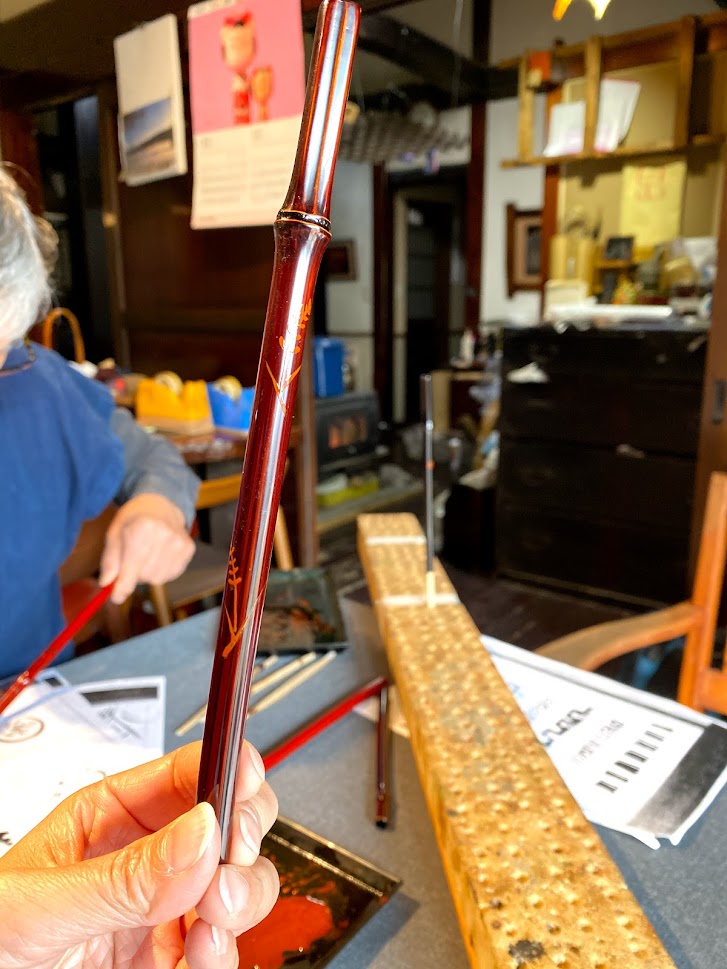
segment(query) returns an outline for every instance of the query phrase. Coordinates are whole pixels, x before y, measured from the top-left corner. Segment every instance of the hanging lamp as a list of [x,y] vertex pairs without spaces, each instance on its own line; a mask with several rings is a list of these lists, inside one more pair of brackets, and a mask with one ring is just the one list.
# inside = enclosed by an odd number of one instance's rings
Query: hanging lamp
[[[553,12],[553,18],[560,21],[574,0],[556,0]],[[586,0],[590,4],[594,11],[595,17],[600,20],[609,5],[610,0]]]

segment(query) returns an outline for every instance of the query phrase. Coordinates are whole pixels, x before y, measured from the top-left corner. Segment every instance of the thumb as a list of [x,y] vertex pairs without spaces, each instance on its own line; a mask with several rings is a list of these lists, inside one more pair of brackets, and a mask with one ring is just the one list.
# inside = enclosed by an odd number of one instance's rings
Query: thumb
[[[11,871],[0,877],[0,896],[7,902],[3,922],[13,928],[13,937],[22,947],[22,954],[36,959],[84,942],[93,937],[125,929],[161,924],[177,918],[197,905],[212,879],[219,863],[220,835],[213,809],[208,803],[201,803],[166,827],[111,854],[59,868]],[[38,938],[38,925],[43,927],[42,936]]]

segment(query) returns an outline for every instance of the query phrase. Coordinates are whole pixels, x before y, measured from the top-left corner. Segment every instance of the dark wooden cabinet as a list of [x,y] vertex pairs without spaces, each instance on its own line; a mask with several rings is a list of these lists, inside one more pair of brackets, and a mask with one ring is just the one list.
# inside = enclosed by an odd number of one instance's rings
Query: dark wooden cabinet
[[[598,594],[621,600],[648,603],[678,601],[686,592],[695,466],[707,335],[702,330],[624,326],[618,328],[557,331],[551,327],[504,330],[500,465],[497,484],[496,561],[500,573],[573,590]],[[507,378],[530,363],[536,363],[548,382],[519,384]]]

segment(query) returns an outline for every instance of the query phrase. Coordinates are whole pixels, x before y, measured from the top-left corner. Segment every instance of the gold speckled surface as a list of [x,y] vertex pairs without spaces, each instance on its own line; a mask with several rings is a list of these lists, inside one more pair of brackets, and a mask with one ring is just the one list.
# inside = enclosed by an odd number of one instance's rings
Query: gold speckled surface
[[387,606],[380,601],[387,595],[416,594],[423,581],[424,553],[421,546],[369,545],[365,538],[411,527],[412,515],[374,515],[359,517],[359,549],[395,679],[412,736],[414,752],[471,963],[478,969],[557,966],[566,969],[659,969],[674,966],[593,828],[586,820],[524,718],[481,643],[478,631],[462,604],[434,606]]

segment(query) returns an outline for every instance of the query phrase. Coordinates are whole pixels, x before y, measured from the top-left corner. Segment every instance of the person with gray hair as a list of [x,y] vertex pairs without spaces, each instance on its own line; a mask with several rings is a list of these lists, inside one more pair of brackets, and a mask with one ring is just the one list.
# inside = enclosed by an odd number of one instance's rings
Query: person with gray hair
[[[239,963],[235,939],[270,913],[280,888],[273,863],[260,855],[261,840],[276,818],[278,801],[266,781],[262,757],[245,741],[240,752],[229,858],[220,865],[220,828],[210,804],[194,804],[201,744],[193,744],[156,761],[104,779],[67,797],[53,812],[0,858],[0,889],[4,917],[0,922],[0,965],[26,969],[58,969],[62,966],[106,966],[116,969],[234,969]],[[27,331],[43,314],[50,300],[48,273],[56,247],[52,227],[33,217],[13,180],[0,170],[0,511],[4,538],[0,554],[0,669],[24,669],[62,624],[57,571],[70,550],[83,520],[97,515],[114,497],[123,502],[108,533],[100,582],[115,582],[114,597],[122,600],[138,581],[164,582],[183,570],[194,548],[185,526],[193,514],[198,483],[169,444],[151,441],[126,413],[116,410],[106,389],[76,372],[54,353],[22,341]]]
[[75,545],[83,521],[95,518],[114,500],[119,506],[106,535],[99,579],[102,585],[114,583],[112,601],[124,602],[139,582],[164,583],[180,575],[195,550],[189,534],[199,483],[172,445],[143,431],[126,410],[115,407],[108,389],[73,370],[60,356],[25,339],[28,330],[43,318],[52,300],[51,276],[58,240],[52,226],[32,214],[19,187],[7,172],[0,169],[0,452],[3,457],[0,478],[0,516],[4,531],[0,562],[0,679],[24,670],[64,626],[57,572]]

